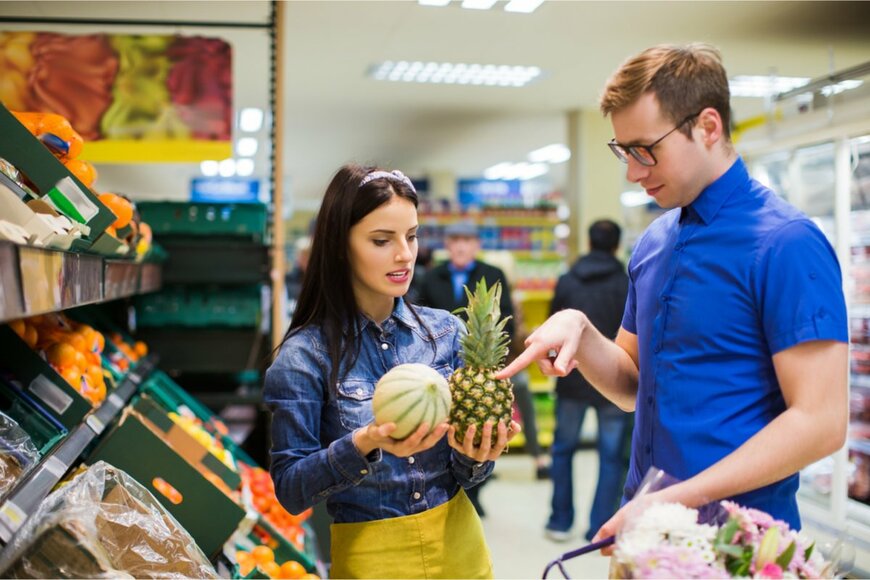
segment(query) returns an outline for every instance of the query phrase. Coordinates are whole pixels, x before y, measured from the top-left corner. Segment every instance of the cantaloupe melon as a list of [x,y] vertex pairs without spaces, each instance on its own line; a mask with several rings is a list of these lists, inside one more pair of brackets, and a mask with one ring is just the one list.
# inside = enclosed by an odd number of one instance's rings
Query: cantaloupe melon
[[376,385],[372,401],[375,420],[378,425],[393,421],[398,426],[390,436],[395,439],[403,439],[410,435],[424,422],[428,423],[430,431],[449,416],[451,397],[447,381],[435,370],[425,365],[417,363],[407,363],[395,367],[382,376]]

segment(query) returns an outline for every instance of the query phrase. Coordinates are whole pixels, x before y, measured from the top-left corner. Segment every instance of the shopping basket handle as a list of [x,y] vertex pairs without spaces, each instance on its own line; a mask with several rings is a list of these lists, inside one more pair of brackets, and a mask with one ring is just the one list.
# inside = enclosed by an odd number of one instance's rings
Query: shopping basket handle
[[615,536],[611,536],[597,542],[589,544],[573,551],[564,553],[557,559],[548,563],[544,570],[542,578],[546,579],[549,573],[554,566],[558,567],[564,579],[568,579],[569,577],[565,569],[562,565],[563,562],[588,553],[596,551],[611,545],[615,542]]

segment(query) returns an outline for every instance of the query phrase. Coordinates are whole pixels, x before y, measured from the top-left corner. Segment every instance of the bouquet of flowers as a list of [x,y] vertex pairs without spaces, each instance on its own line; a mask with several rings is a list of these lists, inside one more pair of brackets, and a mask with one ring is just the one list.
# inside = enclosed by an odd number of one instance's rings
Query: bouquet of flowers
[[759,510],[744,507],[724,500],[720,505],[726,522],[722,525],[699,523],[699,511],[676,503],[649,503],[628,523],[616,542],[615,558],[618,576],[634,578],[724,578],[741,577],[774,579],[785,578],[833,578],[833,567],[825,561],[812,541],[791,529],[784,523]]

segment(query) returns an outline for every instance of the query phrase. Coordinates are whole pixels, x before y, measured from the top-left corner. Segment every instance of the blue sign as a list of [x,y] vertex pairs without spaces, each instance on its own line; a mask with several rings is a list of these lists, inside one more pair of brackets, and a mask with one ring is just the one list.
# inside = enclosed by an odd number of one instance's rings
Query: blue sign
[[461,206],[473,206],[504,205],[507,200],[511,199],[522,200],[521,189],[522,182],[517,180],[459,179],[458,184],[458,196]]
[[259,203],[260,179],[230,178],[196,178],[191,180],[191,201],[198,202]]

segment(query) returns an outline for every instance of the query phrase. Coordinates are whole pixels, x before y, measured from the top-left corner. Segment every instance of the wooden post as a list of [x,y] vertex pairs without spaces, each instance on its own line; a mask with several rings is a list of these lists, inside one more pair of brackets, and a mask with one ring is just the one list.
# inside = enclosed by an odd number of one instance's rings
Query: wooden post
[[283,216],[283,180],[284,78],[283,74],[285,22],[287,2],[281,1],[273,1],[273,68],[271,72],[273,77],[272,106],[273,140],[272,187],[273,226],[271,279],[272,287],[272,317],[271,329],[273,350],[279,345],[284,333],[285,286],[286,261],[285,246],[285,226]]

